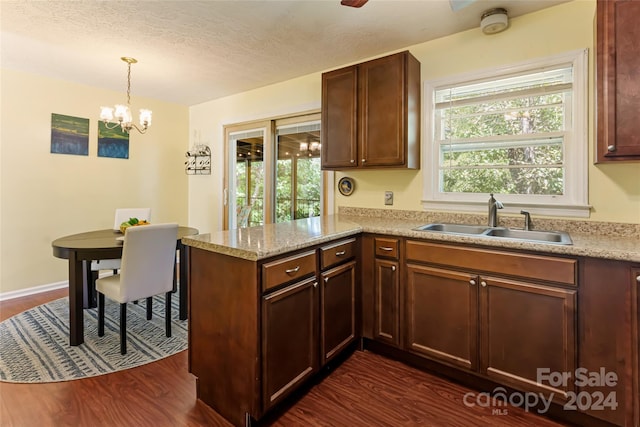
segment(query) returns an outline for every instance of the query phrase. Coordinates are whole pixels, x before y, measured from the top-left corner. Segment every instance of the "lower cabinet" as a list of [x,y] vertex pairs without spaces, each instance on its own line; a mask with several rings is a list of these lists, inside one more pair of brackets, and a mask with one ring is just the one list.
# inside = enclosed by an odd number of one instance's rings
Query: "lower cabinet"
[[400,243],[399,239],[390,237],[374,237],[373,242],[373,251],[375,255],[374,266],[374,311],[373,338],[379,341],[393,346],[400,347],[400,277],[399,249]]
[[[546,384],[537,380],[545,373],[573,373],[576,365],[576,289],[577,260],[427,243],[407,240],[407,252],[404,326],[406,330],[405,349],[411,352],[448,365],[477,373],[496,382],[523,391],[542,392],[562,403],[574,387],[572,383]],[[528,272],[543,277],[548,275],[561,283],[556,284],[531,280],[528,274],[520,279],[510,277]]]
[[236,427],[247,426],[258,420],[344,350],[359,337],[357,304],[358,296],[358,239],[350,238],[264,260],[249,260],[190,247],[189,330],[189,370],[196,378],[197,397],[210,406]]
[[271,407],[306,380],[318,370],[318,282],[313,278],[298,282],[263,297],[262,307],[263,399],[265,410]]
[[559,402],[565,402],[569,397],[567,393],[575,389],[573,382],[538,381],[538,379],[550,378],[558,373],[574,374],[576,367],[576,290],[559,288],[487,276],[478,277],[479,290],[480,372],[495,381],[521,390],[541,392]]
[[356,328],[356,261],[352,261],[321,273],[322,294],[321,301],[322,322],[321,333],[321,344],[322,364],[326,363],[338,354],[354,341],[357,335]]
[[408,264],[406,268],[407,273],[406,294],[406,348],[415,353],[455,366],[476,371],[478,364],[478,289],[475,276],[454,271],[413,264]]
[[400,273],[398,261],[377,258],[374,262],[375,266],[374,293],[375,300],[374,323],[373,339],[395,346],[400,346],[399,335],[400,327],[399,310],[400,304],[399,300],[400,292],[399,286],[400,282],[399,279]]
[[583,259],[581,270],[581,279],[578,305],[579,325],[579,367],[592,376],[591,380],[581,382],[578,391],[583,400],[575,402],[580,409],[592,416],[620,426],[640,426],[640,363],[639,359],[640,345],[640,265],[632,265],[626,262],[595,259]]

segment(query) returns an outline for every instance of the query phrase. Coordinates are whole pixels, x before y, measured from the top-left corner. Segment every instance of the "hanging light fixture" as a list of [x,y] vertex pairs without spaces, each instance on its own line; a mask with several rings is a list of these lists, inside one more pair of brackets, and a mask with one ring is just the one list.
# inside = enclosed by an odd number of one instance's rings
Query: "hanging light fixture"
[[[140,127],[133,123],[130,108],[131,69],[131,65],[138,62],[135,58],[127,57],[121,57],[121,60],[127,63],[128,70],[127,79],[127,105],[116,104],[115,108],[109,107],[101,107],[100,119],[104,122],[106,129],[113,129],[117,126],[120,126],[123,132],[129,133],[132,128],[143,134],[151,124],[152,111],[147,109],[140,109],[139,114],[139,119]],[[115,117],[116,123],[112,123]]]

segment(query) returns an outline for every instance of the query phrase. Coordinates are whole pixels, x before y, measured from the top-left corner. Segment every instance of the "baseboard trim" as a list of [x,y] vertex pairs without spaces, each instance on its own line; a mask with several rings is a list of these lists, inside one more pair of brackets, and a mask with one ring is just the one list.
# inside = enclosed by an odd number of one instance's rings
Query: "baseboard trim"
[[0,301],[3,301],[32,295],[68,287],[68,281],[60,281],[62,282],[57,282],[24,289],[0,293]]

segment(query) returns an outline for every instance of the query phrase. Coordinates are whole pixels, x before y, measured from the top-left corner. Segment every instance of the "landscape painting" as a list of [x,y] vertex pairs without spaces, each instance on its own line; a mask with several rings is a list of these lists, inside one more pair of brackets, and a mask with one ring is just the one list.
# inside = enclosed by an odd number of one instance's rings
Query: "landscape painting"
[[51,126],[51,153],[79,155],[88,155],[89,135],[89,119],[70,116],[52,113]]
[[103,121],[98,121],[98,157],[107,157],[129,159],[129,134],[122,131],[120,126],[116,126],[112,129],[108,129]]

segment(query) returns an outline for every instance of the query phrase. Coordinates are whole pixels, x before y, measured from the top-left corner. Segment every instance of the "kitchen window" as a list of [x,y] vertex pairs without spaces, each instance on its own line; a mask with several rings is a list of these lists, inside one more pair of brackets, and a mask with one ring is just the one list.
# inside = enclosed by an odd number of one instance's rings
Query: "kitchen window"
[[588,216],[587,193],[587,49],[510,66],[425,82],[425,163],[423,207],[432,210],[484,211],[490,192],[503,203],[507,212],[519,212],[522,207],[539,214],[575,216]]

